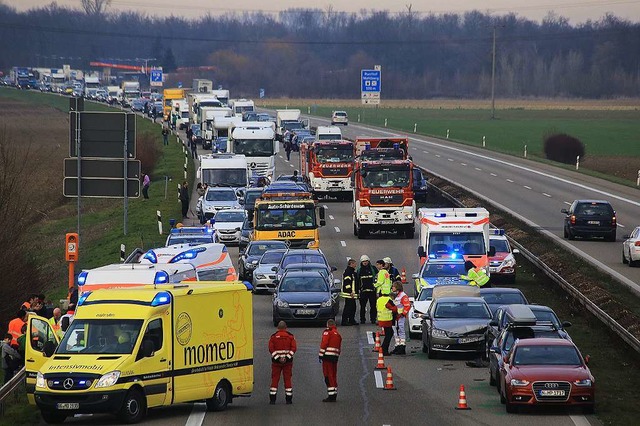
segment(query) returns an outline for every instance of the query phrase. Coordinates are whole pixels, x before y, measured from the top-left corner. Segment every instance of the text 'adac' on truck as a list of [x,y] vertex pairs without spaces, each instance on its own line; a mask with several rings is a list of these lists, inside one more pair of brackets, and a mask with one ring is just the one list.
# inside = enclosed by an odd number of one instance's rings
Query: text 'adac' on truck
[[362,239],[374,231],[396,231],[404,235],[408,239],[413,239],[415,231],[415,215],[416,207],[412,187],[412,177],[413,163],[408,160],[380,160],[376,161],[356,161],[354,171],[352,175],[354,188],[353,211],[354,235]]
[[264,193],[256,201],[253,216],[254,229],[252,240],[256,241],[269,240],[281,240],[286,241],[290,248],[319,249],[319,227],[326,225],[324,207],[318,205],[312,194],[307,192],[284,192],[282,193]]
[[37,404],[46,423],[59,423],[76,414],[112,413],[118,416],[123,423],[133,423],[143,420],[149,408],[202,400],[206,401],[209,410],[218,411],[225,409],[235,396],[249,396],[253,389],[253,342],[252,301],[248,286],[237,282],[201,282],[197,284],[159,285],[133,289],[104,289],[83,293],[79,298],[74,321],[69,326],[59,344],[57,335],[44,317],[29,316],[30,339],[26,345],[28,401]]
[[404,160],[409,159],[408,150],[409,140],[405,137],[377,138],[358,137],[354,144],[354,156],[362,161],[393,159],[400,159]]
[[337,141],[317,141],[311,144],[307,143],[302,144],[300,148],[300,169],[303,176],[308,176],[311,187],[318,196],[324,195],[335,196],[340,200],[351,201],[353,194],[352,177],[353,169],[353,142],[344,140]]
[[493,256],[495,249],[490,249],[489,238],[489,212],[484,208],[444,208],[440,209],[422,208],[417,211],[420,224],[420,231],[418,253],[421,264],[430,259],[462,259],[472,261],[476,267],[484,268],[489,275],[489,256]]

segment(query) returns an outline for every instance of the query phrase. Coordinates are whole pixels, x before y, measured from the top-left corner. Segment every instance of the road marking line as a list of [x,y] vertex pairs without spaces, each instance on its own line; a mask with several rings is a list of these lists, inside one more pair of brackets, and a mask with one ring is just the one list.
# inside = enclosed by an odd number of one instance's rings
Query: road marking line
[[417,150],[417,148],[413,147],[412,146],[412,150]]
[[493,173],[490,173],[491,176],[497,177],[497,174]]
[[326,210],[328,210],[328,206],[327,205],[323,205],[323,208]]
[[480,171],[482,171],[482,169],[477,167],[475,167],[475,170]]
[[346,247],[346,241],[342,241],[342,239],[340,242],[342,246],[342,247]]
[[524,185],[523,187],[530,190],[533,189],[531,187]]
[[440,158],[441,156],[442,155],[436,154],[436,157]]
[[569,202],[564,201],[563,203],[567,205],[571,205],[571,203]]
[[203,422],[206,415],[207,410],[206,403],[193,403],[193,407],[185,426],[201,426]]
[[619,223],[617,225],[620,227],[625,228],[625,226]]
[[585,416],[577,415],[570,415],[570,418],[574,425],[579,426],[590,426],[590,423]]
[[510,179],[506,179],[507,182],[514,183],[514,181]]
[[278,157],[281,159],[283,159],[283,156],[281,155]]
[[374,345],[375,343],[375,341],[374,336],[372,331],[368,331],[366,332],[367,336],[368,342],[370,345]]
[[543,192],[542,194],[547,197],[553,197],[551,195]]
[[454,160],[455,159],[448,158],[448,161],[453,162]]
[[374,373],[375,380],[376,384],[376,386],[378,389],[382,389],[383,388],[383,384],[382,373],[380,370],[375,370]]
[[335,231],[338,233],[340,233],[340,228],[338,227],[334,227]]
[[333,215],[329,215],[329,219],[332,220],[334,220],[334,216]]
[[422,151],[423,153],[428,154],[428,151]]
[[292,167],[293,169],[294,165],[290,163],[290,165],[289,163],[290,167]]
[[463,166],[467,166],[467,164],[465,163],[459,163]]

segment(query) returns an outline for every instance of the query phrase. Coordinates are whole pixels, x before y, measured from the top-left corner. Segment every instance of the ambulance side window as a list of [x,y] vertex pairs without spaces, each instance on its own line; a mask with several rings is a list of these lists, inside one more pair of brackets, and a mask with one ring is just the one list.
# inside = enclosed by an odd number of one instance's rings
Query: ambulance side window
[[149,323],[146,331],[143,337],[143,341],[148,340],[152,341],[154,345],[154,352],[158,351],[162,348],[163,344],[162,319],[158,318],[158,319],[153,320]]
[[49,341],[56,343],[56,340],[54,336],[53,331],[48,322],[42,320],[37,318],[33,318],[31,322],[32,327],[30,331],[30,343],[32,348],[41,352],[45,343]]

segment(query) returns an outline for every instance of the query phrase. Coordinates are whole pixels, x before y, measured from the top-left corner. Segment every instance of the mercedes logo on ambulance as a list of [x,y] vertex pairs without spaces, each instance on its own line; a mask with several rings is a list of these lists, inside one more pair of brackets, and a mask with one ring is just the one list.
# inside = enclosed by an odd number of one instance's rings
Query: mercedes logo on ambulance
[[63,385],[64,389],[69,390],[73,388],[74,382],[72,378],[66,378],[63,383]]

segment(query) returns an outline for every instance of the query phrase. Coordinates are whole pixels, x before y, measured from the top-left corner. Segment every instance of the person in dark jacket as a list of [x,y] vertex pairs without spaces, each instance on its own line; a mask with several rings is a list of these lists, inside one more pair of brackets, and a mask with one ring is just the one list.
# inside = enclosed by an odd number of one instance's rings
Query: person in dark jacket
[[343,297],[345,301],[342,316],[342,320],[341,325],[345,326],[358,325],[359,323],[355,321],[356,305],[356,300],[358,296],[357,282],[355,269],[356,265],[356,261],[353,259],[349,259],[347,267],[343,273],[342,282],[341,297]]
[[189,190],[187,181],[184,181],[180,190],[180,200],[182,204],[182,214],[183,218],[188,218],[189,204]]
[[367,255],[362,255],[360,258],[360,264],[356,271],[356,285],[359,290],[360,308],[360,323],[364,324],[366,321],[366,310],[367,302],[369,305],[369,315],[370,321],[373,325],[377,320],[376,303],[375,278],[378,272],[376,268],[371,264],[370,259]]

